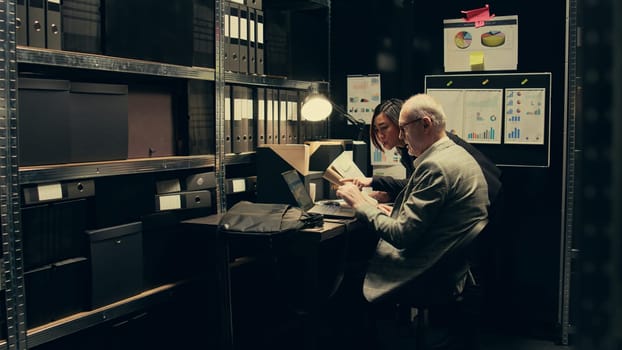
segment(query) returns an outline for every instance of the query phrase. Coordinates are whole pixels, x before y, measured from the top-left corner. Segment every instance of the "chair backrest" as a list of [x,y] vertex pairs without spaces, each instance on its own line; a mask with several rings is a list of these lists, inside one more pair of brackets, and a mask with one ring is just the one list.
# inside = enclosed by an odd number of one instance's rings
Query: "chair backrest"
[[469,275],[469,264],[470,258],[473,254],[473,244],[476,239],[488,224],[488,219],[483,219],[474,225],[472,229],[459,241],[454,244],[434,265],[415,280],[401,293],[401,299],[406,298],[409,304],[416,306],[427,306],[433,304],[445,303],[451,299],[459,296],[463,289],[466,279]]

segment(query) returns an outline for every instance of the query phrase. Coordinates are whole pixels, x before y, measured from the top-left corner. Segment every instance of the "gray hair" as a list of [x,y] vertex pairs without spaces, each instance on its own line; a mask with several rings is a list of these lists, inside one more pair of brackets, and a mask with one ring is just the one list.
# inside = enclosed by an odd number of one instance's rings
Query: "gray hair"
[[432,121],[432,125],[436,128],[440,128],[444,129],[446,126],[446,115],[441,104],[436,101],[432,96],[421,93],[412,96],[407,100],[405,101],[401,110],[401,114],[411,120],[428,116]]

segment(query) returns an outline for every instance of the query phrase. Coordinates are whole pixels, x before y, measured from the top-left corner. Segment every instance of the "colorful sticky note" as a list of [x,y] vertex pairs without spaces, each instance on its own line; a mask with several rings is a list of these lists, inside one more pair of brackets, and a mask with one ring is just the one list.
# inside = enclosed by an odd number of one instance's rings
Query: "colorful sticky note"
[[484,66],[484,53],[481,51],[475,51],[469,54],[469,61],[471,69],[472,70],[483,70]]

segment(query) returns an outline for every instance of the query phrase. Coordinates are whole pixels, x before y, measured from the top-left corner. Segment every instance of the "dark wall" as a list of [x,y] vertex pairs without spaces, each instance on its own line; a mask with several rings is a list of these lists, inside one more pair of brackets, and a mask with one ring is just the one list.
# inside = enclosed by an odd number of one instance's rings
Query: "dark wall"
[[[552,72],[551,119],[551,163],[549,168],[502,167],[505,191],[505,203],[499,230],[495,231],[492,250],[495,257],[491,267],[495,275],[493,299],[489,317],[491,322],[510,328],[544,329],[553,332],[557,322],[560,247],[562,230],[564,114],[565,0],[537,1],[531,0],[523,1],[512,0],[489,2],[492,13],[498,16],[519,15],[519,45],[518,70],[513,72]],[[332,0],[331,96],[339,105],[346,106],[346,75],[381,73],[382,98],[394,97],[405,98],[424,90],[424,76],[430,74],[443,74],[443,19],[463,17],[460,11],[485,6],[481,1],[463,1],[459,3],[440,1],[392,1],[370,0],[360,1],[354,6],[350,1]],[[338,125],[331,125],[334,137],[352,137],[352,132]]]

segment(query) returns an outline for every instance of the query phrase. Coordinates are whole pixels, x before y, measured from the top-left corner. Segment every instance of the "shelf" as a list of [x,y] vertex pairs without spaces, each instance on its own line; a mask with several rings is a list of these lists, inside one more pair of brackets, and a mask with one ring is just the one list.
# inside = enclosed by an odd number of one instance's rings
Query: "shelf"
[[[85,53],[19,46],[17,46],[17,63],[23,63],[56,67],[74,68],[155,76],[214,81],[215,77],[215,72],[213,68],[191,67],[155,62]],[[281,76],[251,75],[229,72],[225,72],[225,82],[268,87],[298,89],[303,90],[311,88],[324,89],[328,87],[328,82],[314,82],[295,80],[291,80]]]
[[191,169],[196,168],[213,167],[215,164],[215,155],[204,155],[202,156],[190,156],[151,158],[128,160],[121,160],[117,161],[48,165],[43,166],[21,167],[19,170],[20,185],[75,179],[93,178],[107,176],[122,175]]
[[27,333],[28,346],[33,347],[71,334],[79,331],[146,308],[155,304],[169,300],[173,297],[174,292],[176,288],[180,288],[184,283],[180,282],[165,285],[143,292],[137,295],[91,311],[81,312],[45,325],[28,330]]
[[326,90],[328,87],[328,82],[307,81],[295,80],[290,80],[284,77],[270,76],[249,75],[230,72],[225,72],[225,82],[227,83],[251,85],[266,87],[283,88],[306,90],[313,88],[317,90]]
[[[86,179],[108,176],[123,175],[192,169],[211,167],[215,166],[215,155],[204,155],[202,156],[188,156],[153,158],[104,162],[46,165],[42,166],[20,167],[19,172],[20,185],[23,185],[67,180]],[[255,160],[255,152],[247,152],[239,154],[225,154],[224,165],[252,164]]]
[[60,67],[85,69],[156,76],[214,81],[215,77],[215,72],[213,68],[192,67],[140,60],[107,56],[94,54],[19,46],[17,48],[17,63],[24,63]]

